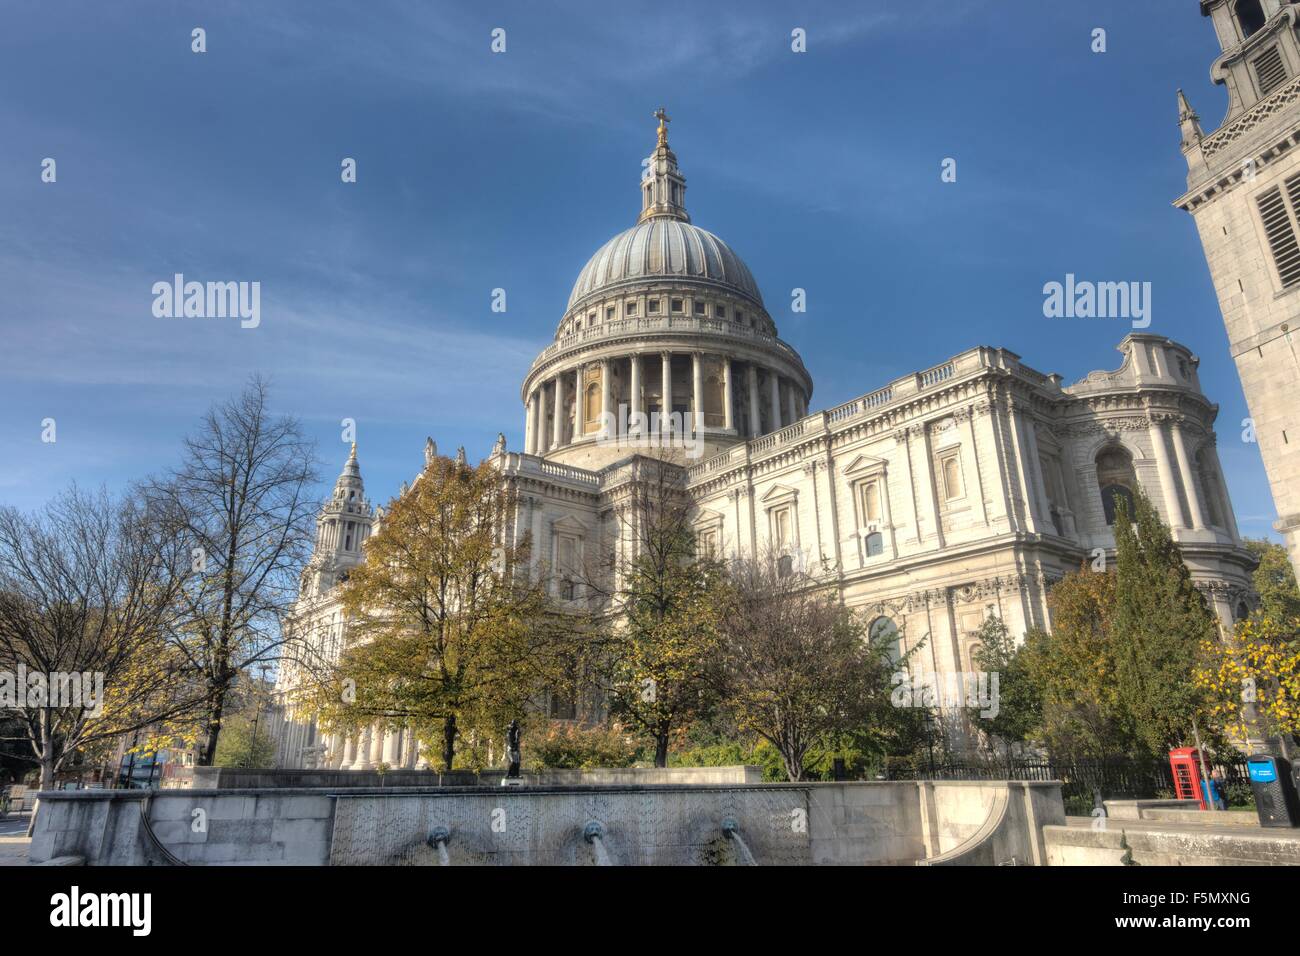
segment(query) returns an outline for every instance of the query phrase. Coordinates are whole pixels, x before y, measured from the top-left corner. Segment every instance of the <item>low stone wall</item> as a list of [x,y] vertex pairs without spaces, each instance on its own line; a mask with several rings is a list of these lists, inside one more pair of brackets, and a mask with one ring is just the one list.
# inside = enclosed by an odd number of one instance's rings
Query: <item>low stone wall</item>
[[[946,864],[1036,862],[1042,824],[1064,819],[1059,784],[972,781],[947,783],[889,782],[791,784],[486,787],[301,789],[52,792],[44,794],[30,855],[34,864],[65,856],[81,856],[91,865],[193,864],[436,865],[438,857],[425,841],[436,827],[449,831],[448,855],[453,865],[541,864],[586,865],[597,861],[597,849],[582,836],[589,822],[601,824],[601,848],[611,864],[745,863],[746,849],[760,865],[855,864],[910,865],[931,856]],[[734,821],[744,846],[724,834],[724,821]]]
[[1198,800],[1109,800],[1104,802],[1107,818],[1112,821],[1145,820],[1205,826],[1227,826],[1259,828],[1257,811],[1224,811],[1200,810]]
[[[247,770],[231,768],[198,767],[187,768],[175,777],[175,786],[168,789],[264,789],[297,788],[347,789],[360,788],[413,788],[497,786],[505,775],[503,770],[483,771],[392,770],[387,772],[342,770]],[[737,765],[718,767],[644,768],[639,767],[583,770],[548,770],[542,773],[524,773],[521,778],[529,786],[583,786],[596,785],[629,786],[669,784],[678,785],[729,785],[762,783],[762,769],[755,766]]]
[[1121,842],[1126,842],[1134,863],[1145,866],[1233,866],[1237,865],[1300,866],[1300,831],[1257,828],[1253,831],[1242,827],[1239,833],[1226,829],[1211,831],[1195,824],[1182,828],[1150,829],[1137,820],[1124,827],[1117,821],[1110,821],[1105,829],[1073,826],[1048,826],[1043,829],[1049,865],[1120,865],[1124,852]]
[[1103,803],[1107,818],[1114,820],[1142,820],[1151,810],[1162,809],[1170,809],[1198,811],[1199,805],[1198,801],[1191,799],[1184,800],[1172,799],[1135,799],[1131,800],[1105,800]]
[[[183,863],[204,865],[247,864],[326,865],[334,808],[333,798],[318,791],[288,790],[237,791],[121,791],[44,792],[28,859],[34,864],[65,856],[81,856],[91,865],[163,865],[171,862],[168,853]],[[144,812],[148,812],[149,828],[144,827]]]

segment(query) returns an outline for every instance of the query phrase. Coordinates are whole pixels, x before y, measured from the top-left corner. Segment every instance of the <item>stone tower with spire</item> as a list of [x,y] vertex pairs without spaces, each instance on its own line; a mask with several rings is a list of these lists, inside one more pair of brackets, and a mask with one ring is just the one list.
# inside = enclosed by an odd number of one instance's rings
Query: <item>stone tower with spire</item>
[[373,530],[376,515],[365,495],[355,441],[330,496],[317,516],[317,534],[313,555],[303,574],[302,595],[307,596],[324,594],[346,577],[347,571],[361,562],[363,555],[363,546]]
[[1300,414],[1296,413],[1300,384],[1300,336],[1300,113],[1300,5],[1282,0],[1201,0],[1201,11],[1212,23],[1222,51],[1211,67],[1211,79],[1228,91],[1228,112],[1217,130],[1205,134],[1198,116],[1181,90],[1177,93],[1182,149],[1188,165],[1188,190],[1174,205],[1194,215],[1251,415],[1240,430],[1245,441],[1257,440],[1279,516],[1274,528],[1284,535],[1293,565],[1300,571]]

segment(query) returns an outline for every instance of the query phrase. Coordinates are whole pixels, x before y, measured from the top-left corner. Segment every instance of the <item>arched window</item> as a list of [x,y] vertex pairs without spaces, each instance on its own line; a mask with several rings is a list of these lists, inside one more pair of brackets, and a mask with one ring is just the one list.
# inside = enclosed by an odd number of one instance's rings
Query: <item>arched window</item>
[[1134,491],[1138,486],[1131,455],[1121,447],[1111,447],[1099,453],[1096,459],[1097,477],[1106,524],[1111,527],[1115,523],[1117,500],[1123,500],[1126,504],[1128,514],[1132,517],[1134,509]]
[[881,555],[883,552],[883,535],[878,532],[874,532],[866,536],[865,543],[866,555],[869,557]]
[[877,522],[881,519],[880,500],[880,489],[878,481],[868,481],[862,487],[861,499],[862,505],[862,523],[867,524]]
[[883,616],[875,619],[870,625],[868,632],[869,639],[873,647],[881,647],[892,663],[897,663],[901,658],[901,645],[898,626],[889,618]]
[[1234,11],[1242,32],[1243,37],[1248,37],[1252,35],[1264,26],[1266,19],[1260,0],[1237,0]]

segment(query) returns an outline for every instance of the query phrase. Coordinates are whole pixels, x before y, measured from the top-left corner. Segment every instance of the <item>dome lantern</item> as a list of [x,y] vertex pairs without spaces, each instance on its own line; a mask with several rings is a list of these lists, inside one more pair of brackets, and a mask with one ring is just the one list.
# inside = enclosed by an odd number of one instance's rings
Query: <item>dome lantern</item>
[[678,168],[676,157],[667,144],[667,123],[671,121],[664,108],[660,107],[653,115],[660,121],[657,130],[657,144],[653,153],[643,162],[644,168],[641,184],[642,209],[637,223],[656,218],[668,218],[691,222],[684,205],[685,181]]

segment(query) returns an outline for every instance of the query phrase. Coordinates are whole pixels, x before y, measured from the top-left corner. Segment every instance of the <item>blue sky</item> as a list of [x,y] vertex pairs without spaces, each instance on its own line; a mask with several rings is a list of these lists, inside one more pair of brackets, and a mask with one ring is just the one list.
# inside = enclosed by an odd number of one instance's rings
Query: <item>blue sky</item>
[[[1218,443],[1243,534],[1265,535],[1275,514],[1257,449],[1239,438],[1246,408],[1193,222],[1169,204],[1185,187],[1174,92],[1183,86],[1209,131],[1223,115],[1226,96],[1207,79],[1217,45],[1194,0],[881,0],[845,3],[544,3],[224,2],[7,2],[0,11],[0,448],[0,502],[32,508],[71,480],[114,487],[175,462],[182,436],[211,402],[235,391],[254,370],[272,376],[276,408],[298,415],[320,443],[328,482],[343,462],[339,420],[355,418],[368,493],[383,501],[420,467],[424,435],[482,457],[501,429],[518,449],[524,421],[518,386],[534,355],[550,341],[577,272],[597,246],[635,221],[641,160],[654,146],[652,109],[666,105],[694,222],[725,237],[750,265],[784,338],[799,349],[816,382],[812,408],[827,408],[977,344],[1004,346],[1069,381],[1118,364],[1124,321],[1043,318],[1043,283],[1065,277],[1152,282],[1153,331],[1187,343],[1201,358],[1202,387],[1221,406]],[[191,279],[260,281],[262,324],[154,318],[151,286],[179,271]],[[340,182],[342,157],[358,160],[358,183]],[[791,288],[807,289],[808,312],[790,313]],[[790,52],[792,28],[807,29],[808,53]],[[40,182],[42,158],[56,158],[58,183]],[[943,158],[958,160],[958,182],[939,181]],[[56,418],[58,442],[41,443],[41,419]],[[207,30],[207,53],[190,52],[193,27]],[[1093,28],[1107,29],[1107,53],[1090,52]],[[495,287],[507,289],[508,312],[489,310]],[[490,32],[506,29],[506,53],[490,53]]]

